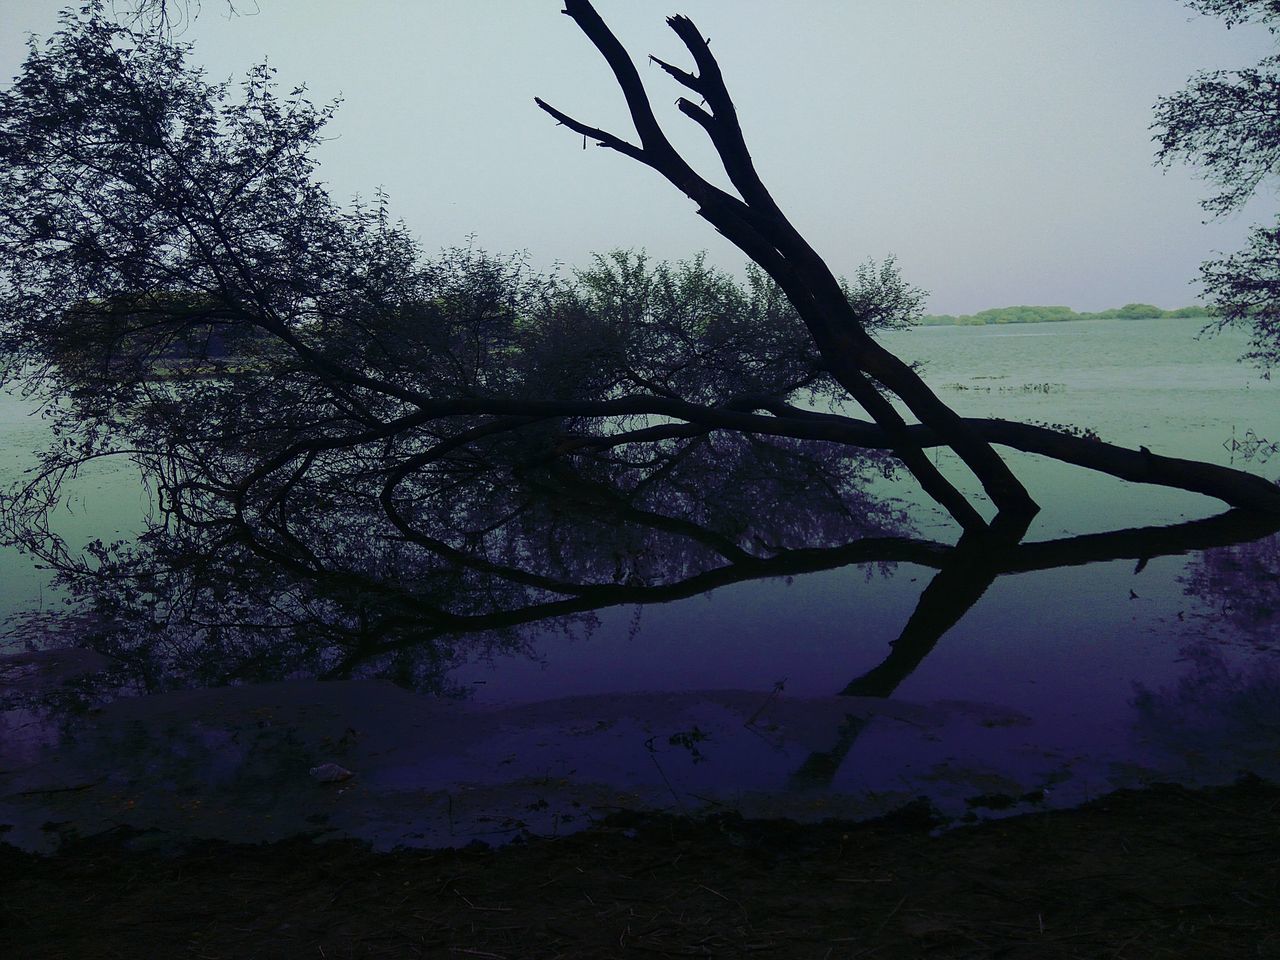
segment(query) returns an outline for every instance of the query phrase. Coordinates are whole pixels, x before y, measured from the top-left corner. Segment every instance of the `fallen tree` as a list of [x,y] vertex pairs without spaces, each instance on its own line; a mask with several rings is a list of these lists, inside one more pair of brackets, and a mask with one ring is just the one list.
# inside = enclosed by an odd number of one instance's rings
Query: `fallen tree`
[[[980,427],[957,416],[903,363],[867,334],[865,319],[844,295],[831,270],[782,213],[755,170],[724,78],[704,36],[689,18],[675,15],[666,21],[691,54],[697,72],[689,72],[652,56],[650,60],[700,99],[678,98],[677,109],[704,129],[739,197],[732,196],[703,179],[678,153],[662,131],[631,57],[587,0],[566,0],[564,9],[608,63],[623,94],[640,141],[638,145],[577,120],[536,97],[538,106],[570,129],[657,171],[698,205],[698,212],[753,260],[787,293],[835,380],[872,416],[879,430],[872,445],[890,448],[917,478],[923,488],[967,530],[984,530],[984,522],[921,453],[925,439],[951,447],[976,475],[1001,515],[1027,516],[1039,508],[989,445],[995,441],[1131,480],[1179,487],[1214,496],[1233,505],[1268,511],[1280,510],[1280,493],[1274,485],[1234,471],[1107,445],[1025,425],[988,422]],[[870,381],[897,394],[928,430],[910,429]]]
[[[745,577],[778,575],[820,562],[931,562],[955,551],[954,567],[1005,570],[1037,507],[992,445],[1005,445],[1132,481],[1189,489],[1270,519],[1280,514],[1277,486],[1241,471],[1120,447],[1052,428],[959,418],[869,332],[917,318],[922,297],[886,263],[841,282],[787,221],[755,174],[722,77],[701,35],[686,18],[671,19],[699,72],[661,66],[708,104],[679,107],[708,132],[740,197],[711,186],[681,159],[661,132],[630,59],[586,1],[573,0],[567,10],[613,67],[641,136],[637,146],[542,105],[563,124],[663,173],[758,264],[744,285],[696,260],[673,266],[618,252],[569,277],[535,275],[522,262],[464,249],[427,259],[384,201],[339,208],[315,180],[313,152],[329,114],[296,92],[281,96],[265,66],[251,73],[239,93],[207,83],[178,47],[153,31],[134,32],[90,11],[32,50],[16,86],[0,96],[0,359],[6,379],[43,402],[55,439],[35,471],[1,500],[4,542],[20,544],[60,571],[97,622],[125,643],[175,630],[198,638],[206,657],[252,673],[262,661],[248,635],[271,638],[294,667],[336,676],[425,640],[425,671],[440,667],[444,637],[513,629],[536,618],[584,616],[603,605],[669,598]],[[157,495],[157,513],[136,544],[95,543],[86,555],[63,544],[47,523],[69,476],[105,456],[131,457]],[[904,539],[907,517],[871,491],[903,465],[962,531],[956,547]],[[998,509],[991,525],[924,452],[937,444],[956,450]],[[813,410],[830,401],[856,400],[871,420]],[[907,424],[885,393],[897,394],[920,422]],[[961,577],[970,603],[983,593],[982,578]]]

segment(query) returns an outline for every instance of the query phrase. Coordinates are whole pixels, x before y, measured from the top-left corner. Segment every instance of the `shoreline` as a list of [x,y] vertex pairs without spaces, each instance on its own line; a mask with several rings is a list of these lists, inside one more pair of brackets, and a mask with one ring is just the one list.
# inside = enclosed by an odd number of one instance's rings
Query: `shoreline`
[[478,956],[491,958],[680,956],[823,957],[1231,957],[1275,955],[1280,949],[1280,786],[1248,777],[1231,786],[1196,790],[1170,785],[1118,791],[1075,808],[1019,815],[931,834],[936,822],[920,804],[873,821],[803,825],[784,820],[618,815],[558,840],[531,838],[499,848],[373,852],[357,842],[296,839],[255,846],[201,841],[175,856],[144,848],[164,839],[117,832],[72,843],[50,857],[24,853],[0,842],[0,953],[23,958],[140,957],[346,957]]

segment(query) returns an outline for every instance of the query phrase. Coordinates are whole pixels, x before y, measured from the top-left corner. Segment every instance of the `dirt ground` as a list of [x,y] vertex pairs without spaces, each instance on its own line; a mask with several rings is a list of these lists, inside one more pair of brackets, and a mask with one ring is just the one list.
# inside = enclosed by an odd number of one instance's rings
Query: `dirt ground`
[[1051,958],[1280,957],[1280,788],[1254,780],[1207,792],[1168,787],[1114,794],[1077,810],[1034,814],[931,834],[929,810],[910,808],[888,819],[856,825],[616,817],[584,833],[553,840],[531,839],[502,848],[374,853],[355,843],[298,840],[263,846],[199,845],[177,855],[155,852],[145,837],[115,835],[79,842],[48,859],[0,846],[0,956],[8,958],[252,958],[443,957],[488,959],[569,957]]

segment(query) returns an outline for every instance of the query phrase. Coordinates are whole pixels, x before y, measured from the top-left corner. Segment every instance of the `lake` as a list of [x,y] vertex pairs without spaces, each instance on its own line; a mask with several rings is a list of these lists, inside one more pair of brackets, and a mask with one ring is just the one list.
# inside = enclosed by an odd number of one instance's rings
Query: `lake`
[[[425,692],[371,677],[322,682],[297,673],[277,682],[119,696],[63,683],[106,665],[89,653],[15,651],[0,672],[0,818],[10,841],[43,850],[67,832],[88,833],[121,823],[185,834],[261,840],[303,831],[364,837],[378,845],[455,843],[571,829],[618,808],[719,809],[803,818],[874,815],[923,795],[950,817],[984,816],[1080,802],[1119,787],[1168,780],[1199,784],[1229,781],[1244,771],[1280,776],[1280,542],[1275,535],[1231,546],[1239,531],[1206,523],[1223,505],[1194,494],[1126,483],[1028,455],[1010,454],[1009,463],[1043,506],[1026,539],[1032,544],[997,570],[939,570],[929,557],[870,559],[729,584],[670,602],[608,606],[569,624],[524,628],[516,645],[453,646],[441,666],[444,682]],[[960,414],[1089,427],[1109,442],[1235,466],[1275,480],[1280,471],[1280,386],[1235,363],[1243,341],[1232,335],[1197,341],[1197,319],[920,328],[882,336]],[[131,466],[103,464],[76,480],[70,508],[54,519],[69,540],[130,536],[147,504]],[[0,482],[15,480],[45,433],[20,401],[0,399]],[[10,617],[59,600],[27,557],[0,554],[1,602]],[[897,497],[918,538],[953,541],[953,527],[900,481],[875,485],[877,495]],[[1082,539],[1128,527],[1181,525],[1168,542],[1138,538]],[[355,775],[321,784],[309,773],[329,762]],[[941,452],[936,461],[948,476],[962,476],[953,457]]]

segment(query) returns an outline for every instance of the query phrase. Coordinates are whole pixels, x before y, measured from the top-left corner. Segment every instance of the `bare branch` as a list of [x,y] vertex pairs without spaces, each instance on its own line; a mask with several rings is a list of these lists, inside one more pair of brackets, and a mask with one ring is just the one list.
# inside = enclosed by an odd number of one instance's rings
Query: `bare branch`
[[602,54],[613,72],[626,100],[634,124],[645,150],[673,171],[677,170],[688,177],[697,177],[678,155],[662,131],[653,112],[638,72],[625,49],[587,0],[566,0],[563,12],[574,20],[577,25]]
[[[729,94],[717,61],[693,21],[683,16],[668,17],[668,24],[690,51],[699,72],[693,89],[701,95],[709,106],[714,123],[707,123],[681,105],[681,110],[702,124],[713,141],[731,181],[747,203],[760,208],[790,226],[755,170],[737,116],[737,111]],[[793,240],[801,240],[792,227]]]
[[901,361],[871,339],[829,267],[786,219],[756,173],[718,65],[703,35],[687,17],[672,17],[667,22],[689,49],[699,71],[696,76],[653,58],[655,62],[682,85],[703,95],[710,112],[682,97],[678,108],[707,131],[741,200],[709,184],[678,155],[658,125],[639,75],[624,48],[587,0],[566,0],[565,11],[606,59],[623,93],[644,148],[644,160],[700,206],[698,212],[760,265],[784,290],[809,330],[831,373],[894,439],[894,449],[930,495],[967,531],[985,530],[988,524],[917,446],[914,450],[904,419],[868,380],[872,377],[899,395],[918,419],[938,430],[980,481],[1000,511],[1031,515],[1039,509],[1023,486],[986,442],[976,435]]
[[689,99],[681,97],[676,102],[677,108],[684,114],[700,124],[714,140],[715,128],[715,118],[700,106],[693,103]]
[[651,164],[643,149],[601,129],[589,126],[565,114],[539,98],[534,97],[536,105],[556,119],[559,123],[580,134],[596,141],[598,146],[613,149],[647,165]]
[[648,60],[657,65],[680,83],[692,90],[701,94],[702,88],[699,78],[694,75],[682,70],[651,54]]

